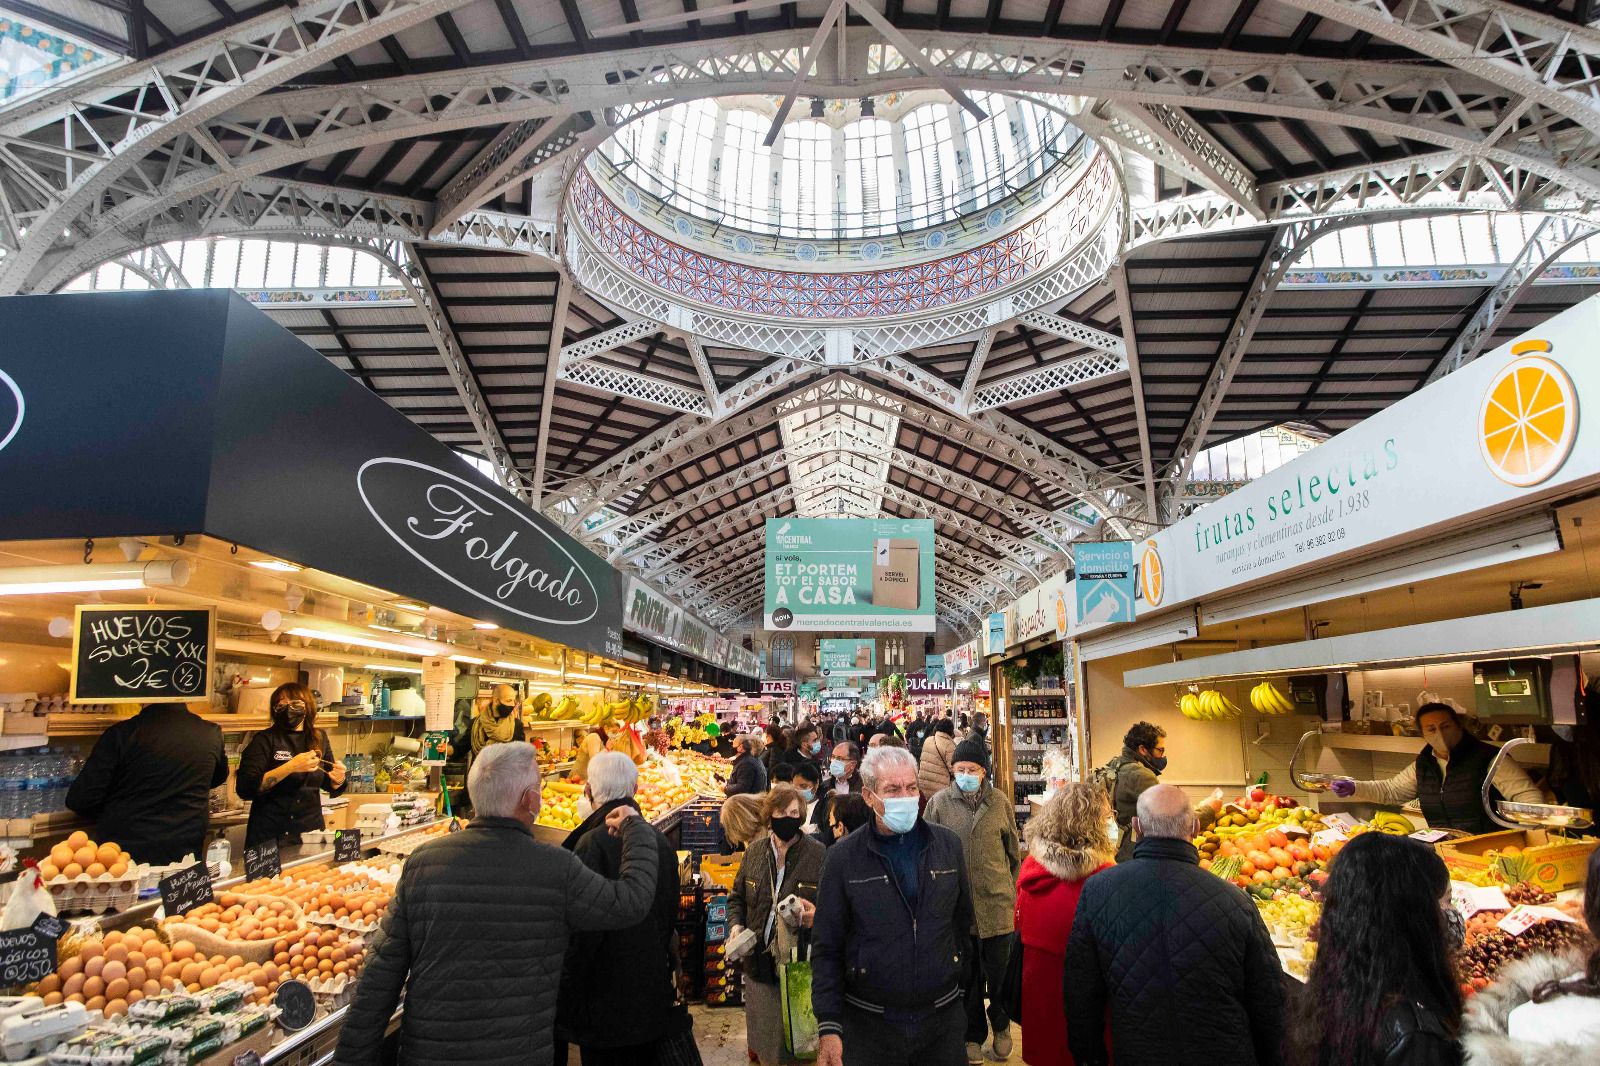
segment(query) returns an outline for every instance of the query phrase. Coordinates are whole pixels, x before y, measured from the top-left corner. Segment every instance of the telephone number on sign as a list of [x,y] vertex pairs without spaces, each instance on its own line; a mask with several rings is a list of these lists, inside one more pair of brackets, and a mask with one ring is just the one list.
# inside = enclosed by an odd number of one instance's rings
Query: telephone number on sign
[[1296,551],[1302,553],[1316,550],[1344,539],[1346,530],[1339,528],[1326,533],[1311,537],[1296,543]]

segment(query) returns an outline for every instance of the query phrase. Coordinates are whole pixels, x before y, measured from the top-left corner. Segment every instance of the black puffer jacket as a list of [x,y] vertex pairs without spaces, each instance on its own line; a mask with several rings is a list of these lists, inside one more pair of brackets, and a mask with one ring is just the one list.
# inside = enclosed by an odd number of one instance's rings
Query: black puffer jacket
[[400,1060],[411,1066],[470,1063],[474,1066],[549,1066],[562,960],[571,931],[627,928],[647,914],[656,888],[658,852],[653,828],[636,817],[625,824],[619,881],[606,880],[563,849],[535,841],[527,827],[510,818],[479,818],[462,831],[423,845],[408,859],[342,1029],[333,1061],[340,1066],[377,1066],[384,1033],[404,989],[406,1004],[400,1037]]
[[827,852],[813,927],[813,1008],[821,1034],[841,1034],[845,1001],[869,1011],[912,1014],[943,1006],[957,998],[970,944],[973,912],[961,841],[954,832],[920,819],[911,832],[923,836],[915,911],[909,906],[882,851],[876,827],[869,823],[834,844]]
[[[689,1025],[687,1009],[677,1003],[674,928],[679,892],[676,851],[666,837],[652,827],[651,831],[657,853],[657,880],[652,906],[643,921],[624,929],[576,933],[571,938],[564,961],[556,1026],[558,1037],[582,1048],[607,1049],[650,1043]],[[637,806],[632,800],[613,800],[596,809],[562,844],[590,869],[608,878],[616,879],[621,869],[622,841],[608,832],[604,819],[620,805]],[[627,1003],[627,1025],[618,1026],[618,1003]]]
[[1108,1060],[1103,1038],[1107,1008],[1117,1066],[1267,1066],[1280,1062],[1284,1003],[1281,966],[1256,906],[1236,887],[1200,869],[1195,846],[1180,839],[1146,839],[1136,845],[1133,858],[1085,881],[1066,951],[1063,988],[1072,1055],[1081,1066],[1100,1066]]

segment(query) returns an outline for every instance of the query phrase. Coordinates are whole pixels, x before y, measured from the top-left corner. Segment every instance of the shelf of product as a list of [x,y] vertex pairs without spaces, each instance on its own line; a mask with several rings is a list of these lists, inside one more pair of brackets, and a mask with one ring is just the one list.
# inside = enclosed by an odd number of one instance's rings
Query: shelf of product
[[[637,793],[642,815],[660,826],[682,807],[700,795],[720,797],[732,766],[726,759],[678,749],[665,758],[651,757],[640,767]],[[574,777],[563,779],[546,779],[541,788],[542,804],[538,824],[552,829],[569,830],[577,827],[584,820],[577,812],[577,803],[583,792],[583,783]]]

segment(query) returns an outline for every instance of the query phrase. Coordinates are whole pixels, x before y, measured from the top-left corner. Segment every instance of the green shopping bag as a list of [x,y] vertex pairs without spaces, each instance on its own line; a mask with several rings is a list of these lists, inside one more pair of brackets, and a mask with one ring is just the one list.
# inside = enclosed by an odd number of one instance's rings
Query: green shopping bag
[[788,1053],[803,1061],[816,1060],[820,1041],[812,1004],[812,964],[808,961],[792,961],[779,964],[779,982],[785,1048]]

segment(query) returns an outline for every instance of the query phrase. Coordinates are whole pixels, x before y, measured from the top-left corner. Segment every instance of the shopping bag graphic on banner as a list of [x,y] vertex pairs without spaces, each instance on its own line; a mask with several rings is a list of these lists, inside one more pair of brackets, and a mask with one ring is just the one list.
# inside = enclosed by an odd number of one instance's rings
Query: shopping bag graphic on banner
[[818,1030],[812,1004],[812,965],[807,961],[784,963],[780,965],[779,981],[785,1048],[789,1053],[802,1060],[813,1060],[818,1056],[819,1041]]

